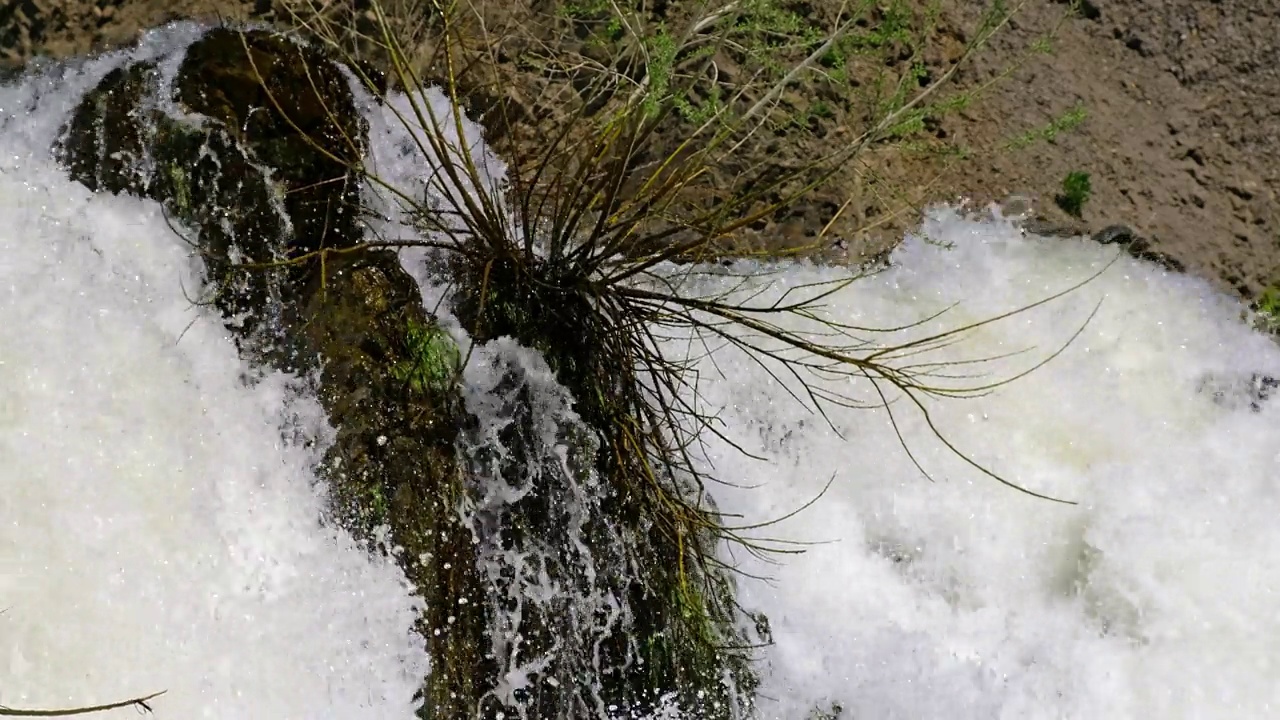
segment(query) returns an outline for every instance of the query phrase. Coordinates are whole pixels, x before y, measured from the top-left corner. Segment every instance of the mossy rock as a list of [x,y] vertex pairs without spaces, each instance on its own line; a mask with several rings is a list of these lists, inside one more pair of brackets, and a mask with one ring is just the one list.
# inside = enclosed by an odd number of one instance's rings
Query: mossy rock
[[[479,576],[471,527],[463,522],[458,511],[469,489],[457,462],[456,443],[465,413],[456,387],[458,349],[423,310],[417,285],[405,274],[393,252],[379,251],[335,258],[324,277],[312,275],[297,317],[287,324],[305,339],[305,346],[319,349],[324,358],[319,396],[338,435],[321,473],[330,483],[335,516],[360,537],[372,540],[383,525],[391,530],[388,540],[399,549],[399,563],[426,603],[418,627],[427,643],[433,667],[424,689],[423,718],[469,718],[480,696],[491,687],[496,670],[486,652],[491,625]],[[424,344],[434,355],[424,358]],[[408,377],[400,369],[415,368]]]
[[[558,429],[566,435],[547,440],[538,400],[531,396],[522,368],[513,364],[492,394],[504,399],[499,416],[512,419],[497,435],[503,456],[480,461],[483,471],[520,490],[495,525],[502,528],[500,536],[481,539],[482,564],[501,566],[541,555],[540,545],[587,548],[581,561],[568,554],[543,558],[538,568],[592,612],[591,598],[607,594],[627,610],[626,621],[609,625],[587,612],[575,627],[532,603],[524,603],[521,636],[526,656],[546,655],[556,658],[529,675],[524,702],[535,717],[556,717],[554,710],[584,702],[572,678],[583,670],[556,649],[588,643],[600,686],[591,689],[607,704],[638,718],[657,710],[670,698],[701,719],[731,718],[750,706],[756,681],[739,621],[748,620],[735,603],[732,577],[726,569],[701,562],[716,553],[714,534],[669,514],[682,512],[656,498],[682,498],[693,504],[696,490],[653,465],[654,476],[637,483],[635,459],[618,457],[630,451],[616,444],[618,427],[631,421],[629,410],[615,406],[637,379],[617,366],[616,336],[586,319],[596,317],[580,293],[532,278],[542,269],[515,262],[486,264],[481,278],[458,271],[460,288],[453,309],[465,327],[473,328],[479,341],[511,337],[542,354],[559,383],[570,391],[581,427]],[[501,597],[520,597],[518,568],[497,576],[492,590]],[[567,449],[569,472],[544,471],[530,479],[530,468],[553,469],[556,447]]]
[[[464,414],[457,385],[458,349],[424,309],[419,288],[393,252],[360,248],[359,179],[345,164],[361,159],[368,131],[337,64],[318,51],[274,32],[213,29],[187,48],[172,88],[163,88],[156,62],[136,62],[111,71],[79,102],[54,150],[71,175],[91,189],[153,198],[184,226],[205,264],[206,285],[244,355],[259,367],[320,374],[316,390],[337,436],[318,470],[329,486],[332,518],[372,545],[382,540],[401,549],[397,560],[426,602],[418,627],[429,646],[432,670],[424,685],[424,717],[466,717],[495,671],[482,652],[489,631],[470,530],[456,512],[466,488],[456,458],[456,438]],[[176,103],[186,118],[164,111],[168,102]]]
[[[497,392],[506,424],[496,439],[505,453],[489,456],[476,419],[467,414],[457,382],[462,360],[457,346],[423,307],[420,290],[391,251],[361,247],[359,176],[347,167],[363,157],[367,132],[339,66],[317,50],[278,33],[216,28],[186,48],[172,87],[162,87],[158,62],[136,62],[111,71],[78,105],[58,141],[56,153],[73,177],[95,190],[154,198],[177,220],[204,262],[207,291],[245,356],[257,366],[318,377],[316,391],[337,436],[318,471],[329,487],[332,519],[372,546],[385,542],[425,601],[418,627],[427,643],[433,669],[423,683],[423,718],[507,717],[594,718],[610,705],[631,713],[653,710],[669,694],[703,718],[729,717],[734,697],[727,676],[749,686],[745,656],[720,646],[740,641],[733,628],[732,589],[726,576],[679,571],[693,555],[711,551],[709,537],[672,538],[659,531],[630,490],[610,484],[611,463],[592,428],[609,419],[587,378],[598,376],[590,337],[562,338],[565,327],[538,324],[537,300],[512,291],[511,333],[491,321],[483,336],[510,334],[546,353],[561,382],[577,395],[584,425],[560,424],[553,439],[518,365],[509,365]],[[539,482],[497,511],[483,503],[495,482],[520,483],[535,475]],[[537,575],[559,589],[549,598],[521,580],[515,557],[537,558]],[[512,675],[511,656],[536,665]],[[519,615],[519,628],[503,625]]]
[[[359,242],[359,176],[348,168],[363,156],[367,128],[338,66],[317,50],[278,33],[214,28],[187,48],[168,98],[162,98],[157,65],[148,61],[114,69],[77,106],[55,149],[73,177],[92,189],[135,194],[159,200],[171,214],[199,232],[198,243],[215,303],[244,342],[257,341],[256,332],[276,315],[306,272],[311,271],[310,264],[249,271],[245,265],[269,265],[324,249],[349,247]],[[159,108],[172,101],[201,119],[195,123],[169,116]]]

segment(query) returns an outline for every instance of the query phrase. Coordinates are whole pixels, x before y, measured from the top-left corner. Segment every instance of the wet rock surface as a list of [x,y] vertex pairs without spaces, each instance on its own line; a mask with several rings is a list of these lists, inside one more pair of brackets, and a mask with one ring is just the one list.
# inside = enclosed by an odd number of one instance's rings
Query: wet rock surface
[[610,485],[590,424],[553,412],[532,388],[527,368],[507,359],[482,408],[469,406],[458,380],[463,359],[454,341],[424,308],[420,289],[393,251],[363,246],[359,175],[348,166],[363,159],[367,129],[338,66],[316,49],[273,31],[212,28],[186,49],[170,88],[164,85],[159,61],[126,63],[108,73],[78,104],[56,142],[55,153],[73,177],[95,191],[139,195],[161,203],[205,267],[204,301],[216,308],[244,354],[257,368],[297,373],[318,396],[336,435],[318,470],[330,493],[330,518],[376,550],[391,550],[424,601],[418,628],[428,646],[433,668],[423,688],[423,718],[494,717],[524,713],[531,717],[597,718],[611,706],[630,712],[650,712],[669,694],[710,717],[727,717],[735,700],[735,682],[750,683],[743,655],[720,648],[739,639],[733,629],[732,588],[723,576],[678,572],[685,554],[707,550],[705,538],[670,538],[653,529],[636,499]]
[[[310,377],[337,436],[318,471],[329,485],[332,518],[367,543],[399,548],[400,564],[425,601],[419,628],[431,651],[433,670],[423,689],[430,717],[462,717],[493,674],[480,650],[488,628],[470,528],[456,511],[466,492],[455,449],[464,413],[456,383],[458,349],[424,309],[419,288],[391,251],[361,248],[357,176],[345,167],[363,151],[366,130],[338,67],[321,54],[279,34],[215,29],[188,47],[170,94],[153,62],[130,63],[112,71],[79,104],[60,137],[56,152],[73,177],[96,191],[141,195],[161,202],[204,263],[207,299],[218,309],[245,356],[258,366]],[[174,102],[187,117],[164,110]]]

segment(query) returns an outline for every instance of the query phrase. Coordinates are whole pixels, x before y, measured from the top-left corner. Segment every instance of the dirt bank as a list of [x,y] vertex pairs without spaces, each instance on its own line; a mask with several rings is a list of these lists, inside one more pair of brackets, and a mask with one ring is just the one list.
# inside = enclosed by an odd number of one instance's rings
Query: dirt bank
[[[1051,201],[1070,171],[1089,172],[1094,190],[1081,219],[1090,230],[1123,222],[1192,271],[1250,298],[1280,275],[1280,8],[1268,0],[1241,0],[1231,3],[1166,2],[1154,5],[1136,0],[1095,0],[1061,23],[1049,53],[1036,54],[984,93],[976,103],[930,128],[936,138],[968,156],[947,171],[952,155],[891,151],[841,175],[819,204],[764,227],[761,235],[783,244],[800,244],[831,222],[833,206],[846,206],[830,229],[857,253],[870,254],[888,245],[914,220],[910,212],[885,221],[896,207],[919,208],[924,202],[968,197],[979,203],[1016,193],[1030,196],[1047,220],[1069,220]],[[130,41],[142,29],[179,18],[270,18],[274,12],[268,0],[19,0],[0,6],[0,62],[16,63],[34,54],[67,56]],[[1052,0],[1029,0],[1010,26],[956,75],[957,88],[978,88],[1022,57],[1035,39],[1059,22],[1070,8]],[[975,19],[974,3],[944,0],[937,36],[962,38]],[[1016,139],[1054,126],[1082,109],[1084,119],[1054,137],[1019,148]],[[896,200],[865,191],[869,172],[889,178],[902,193]],[[931,62],[944,69],[953,59],[943,41]],[[800,156],[807,147],[771,148],[781,158]],[[808,5],[817,14],[835,0],[816,0]],[[531,75],[511,72],[513,83],[536,82]],[[513,2],[495,13],[516,13],[521,4]]]

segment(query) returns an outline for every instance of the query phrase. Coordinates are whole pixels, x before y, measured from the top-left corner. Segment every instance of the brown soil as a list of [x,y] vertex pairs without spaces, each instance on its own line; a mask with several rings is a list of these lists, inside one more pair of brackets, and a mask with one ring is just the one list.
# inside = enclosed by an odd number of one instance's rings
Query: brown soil
[[[1095,0],[1077,14],[1055,0],[1029,0],[1008,28],[955,74],[955,89],[978,88],[1026,55],[1030,43],[1056,25],[1051,52],[1032,56],[968,107],[928,127],[937,142],[967,149],[969,156],[949,167],[945,156],[893,148],[878,150],[789,217],[776,217],[758,229],[771,244],[804,245],[830,224],[824,243],[842,240],[862,257],[887,247],[915,220],[915,213],[894,215],[894,209],[967,196],[980,204],[1015,194],[1032,197],[1036,211],[1050,221],[1070,221],[1051,201],[1068,171],[1084,171],[1091,175],[1093,194],[1083,211],[1083,225],[1092,230],[1123,222],[1193,272],[1249,297],[1280,278],[1280,8],[1271,0],[1204,3],[1189,1]],[[140,30],[177,18],[272,18],[271,0],[11,0],[0,7],[0,62],[18,62],[36,53],[66,57],[131,41]],[[958,58],[960,46],[977,17],[976,3],[947,0],[929,59],[931,71],[942,72]],[[846,107],[811,134],[797,134],[752,149],[759,156],[787,162],[840,138],[852,113]],[[512,84],[509,97],[528,110],[549,92],[546,81],[507,62],[495,71]],[[1079,104],[1086,119],[1074,129],[1019,149],[1009,149],[1009,140],[1047,126]],[[492,4],[490,21],[520,26],[537,2],[510,0]],[[868,190],[872,176],[886,177],[901,194],[895,199]],[[815,0],[807,5],[817,15],[835,0]]]
[[[975,144],[989,143],[1020,127],[1042,125],[1079,101],[1089,114],[1082,126],[1050,143],[971,164],[942,185],[952,192],[992,199],[1017,191],[1051,199],[1065,173],[1077,169],[1091,173],[1094,195],[1083,216],[1093,228],[1124,222],[1151,239],[1155,247],[1182,261],[1191,272],[1211,278],[1249,297],[1280,277],[1280,75],[1280,7],[1268,0],[1217,3],[1116,0],[1099,4],[1098,17],[1067,22],[1053,55],[1039,58],[992,91],[986,100],[948,126]],[[978,56],[968,82],[988,75],[1011,41],[1048,22],[1054,3],[1034,5],[989,56]]]

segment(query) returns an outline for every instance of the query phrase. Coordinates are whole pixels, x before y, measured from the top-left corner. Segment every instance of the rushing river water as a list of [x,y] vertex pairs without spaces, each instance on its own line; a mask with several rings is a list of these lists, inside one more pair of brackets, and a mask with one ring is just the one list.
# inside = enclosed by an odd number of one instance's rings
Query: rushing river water
[[[1262,718],[1280,710],[1279,494],[1280,403],[1251,404],[1245,387],[1252,373],[1280,374],[1280,349],[1241,322],[1239,305],[1200,282],[1124,258],[1068,297],[982,328],[911,362],[998,359],[937,369],[970,376],[939,381],[965,387],[1016,374],[1058,350],[1093,316],[1062,354],[1031,374],[979,398],[927,402],[936,427],[968,457],[1025,488],[1079,503],[1071,506],[1037,500],[1004,487],[946,449],[902,397],[891,406],[909,456],[885,410],[829,407],[827,421],[796,402],[778,380],[737,351],[723,350],[702,361],[700,389],[733,440],[763,460],[711,442],[706,460],[727,484],[713,488],[720,507],[751,524],[786,515],[831,485],[818,503],[756,534],[814,544],[768,563],[737,551],[742,604],[769,616],[774,645],[761,652],[760,716],[803,720],[813,707],[843,707],[841,718]],[[287,376],[243,384],[244,365],[213,312],[191,305],[199,280],[188,249],[150,201],[90,194],[55,167],[46,149],[80,93],[120,59],[106,58],[69,74],[0,89],[0,706],[62,707],[166,690],[153,704],[157,718],[390,720],[413,717],[412,695],[428,661],[411,628],[417,602],[392,562],[371,557],[318,520],[322,499],[309,470],[321,450],[281,441],[281,425],[324,441],[329,431],[314,400],[294,397]],[[859,326],[904,326],[955,305],[935,321],[877,341],[900,341],[1016,309],[1071,286],[1103,268],[1116,251],[1084,241],[1023,237],[1006,219],[970,220],[942,207],[897,250],[891,269],[856,283],[825,302],[829,318]],[[769,270],[767,294],[838,277],[847,270],[789,264],[719,268],[697,281],[696,292],[726,289],[732,272]],[[421,167],[401,152],[378,116],[374,150],[389,177],[410,181]],[[191,36],[182,28],[151,38],[144,54]],[[874,403],[869,382],[840,382],[842,392]]]

